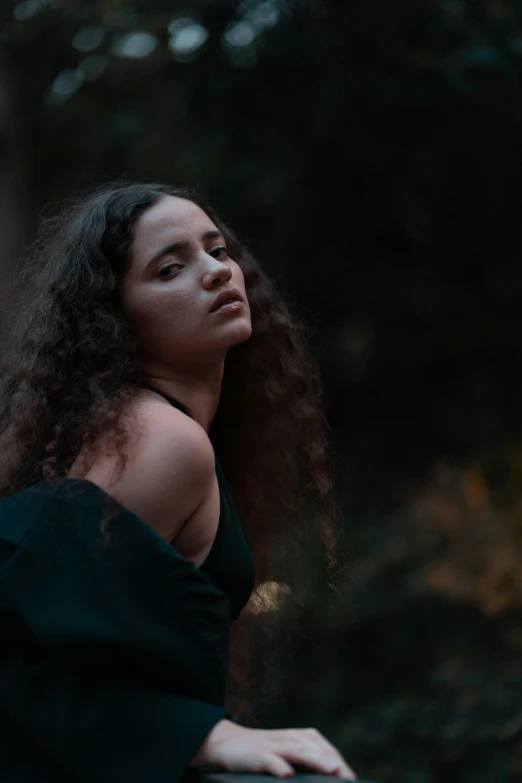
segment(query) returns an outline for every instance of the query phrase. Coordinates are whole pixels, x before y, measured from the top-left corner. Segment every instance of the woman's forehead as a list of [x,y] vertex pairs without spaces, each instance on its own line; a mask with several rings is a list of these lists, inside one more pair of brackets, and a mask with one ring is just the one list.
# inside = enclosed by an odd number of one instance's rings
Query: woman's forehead
[[137,221],[135,229],[135,239],[140,234],[146,234],[160,230],[173,231],[189,231],[216,227],[213,222],[205,212],[195,203],[187,199],[171,196],[165,196],[144,212]]

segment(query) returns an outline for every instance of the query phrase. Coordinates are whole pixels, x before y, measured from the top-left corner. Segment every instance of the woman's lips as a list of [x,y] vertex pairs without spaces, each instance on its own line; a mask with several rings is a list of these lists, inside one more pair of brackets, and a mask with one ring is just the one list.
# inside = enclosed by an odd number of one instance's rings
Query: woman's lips
[[229,312],[233,312],[242,308],[243,306],[243,302],[238,300],[234,300],[234,301],[224,304],[215,310],[212,311],[211,314],[218,313]]

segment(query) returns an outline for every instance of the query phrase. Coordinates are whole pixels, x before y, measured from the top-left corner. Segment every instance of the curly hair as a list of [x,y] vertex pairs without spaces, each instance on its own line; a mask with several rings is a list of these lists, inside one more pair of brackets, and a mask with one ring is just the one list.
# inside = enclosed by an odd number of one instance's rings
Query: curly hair
[[[299,563],[298,547],[305,520],[312,519],[312,528],[319,532],[326,569],[326,583],[335,590],[335,573],[342,579],[339,555],[342,536],[337,503],[334,499],[327,424],[322,409],[322,389],[318,370],[307,346],[306,326],[290,312],[280,293],[245,246],[205,200],[192,189],[155,184],[113,182],[66,201],[55,213],[41,215],[37,238],[28,251],[3,308],[0,396],[0,499],[40,481],[66,476],[82,446],[93,446],[102,433],[112,432],[121,459],[128,439],[122,422],[138,390],[147,384],[138,361],[135,340],[120,303],[118,285],[130,265],[134,225],[140,216],[166,195],[192,200],[208,215],[226,239],[230,256],[241,267],[251,311],[252,333],[248,340],[228,350],[219,405],[209,435],[222,465],[255,562],[256,582],[252,598],[231,631],[229,707],[243,722],[258,725],[251,698],[252,680],[249,674],[255,659],[252,634],[263,627],[267,644],[263,644],[264,692],[279,697],[275,674],[278,645],[272,643],[279,633],[264,590],[276,576],[295,598],[306,593],[305,586],[297,590]],[[289,633],[287,617],[282,631]]]

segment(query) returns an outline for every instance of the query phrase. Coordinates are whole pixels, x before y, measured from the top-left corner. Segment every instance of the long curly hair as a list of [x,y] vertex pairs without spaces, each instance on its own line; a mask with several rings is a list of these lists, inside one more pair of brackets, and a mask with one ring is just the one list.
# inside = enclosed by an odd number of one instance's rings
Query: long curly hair
[[[252,334],[248,340],[228,350],[218,409],[209,434],[221,462],[255,562],[256,582],[251,600],[231,630],[229,710],[246,724],[258,725],[252,694],[252,670],[263,663],[265,697],[277,700],[280,687],[276,675],[279,633],[268,585],[281,584],[293,598],[292,617],[306,592],[307,577],[299,589],[301,534],[309,519],[319,535],[326,566],[321,566],[327,584],[334,590],[343,579],[345,564],[339,562],[342,538],[338,503],[334,500],[328,441],[328,428],[322,409],[322,389],[318,371],[307,346],[307,326],[290,313],[284,299],[246,247],[203,198],[192,189],[153,184],[112,182],[64,202],[57,211],[42,215],[36,240],[27,252],[10,291],[4,297],[1,329],[0,434],[0,499],[40,481],[66,476],[83,445],[93,446],[102,434],[112,433],[121,459],[128,439],[122,422],[138,389],[147,385],[138,360],[135,339],[120,303],[118,285],[130,265],[134,226],[139,216],[167,195],[188,199],[197,204],[223,233],[230,255],[241,267],[251,310]],[[264,627],[263,659],[257,662],[252,637]],[[288,636],[288,616],[281,625]]]

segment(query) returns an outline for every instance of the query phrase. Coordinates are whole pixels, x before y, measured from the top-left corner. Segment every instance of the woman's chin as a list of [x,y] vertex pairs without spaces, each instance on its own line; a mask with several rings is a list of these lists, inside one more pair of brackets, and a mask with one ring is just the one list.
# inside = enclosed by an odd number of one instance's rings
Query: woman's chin
[[227,339],[229,343],[229,348],[244,342],[249,338],[252,333],[252,326],[250,321],[244,320],[242,323],[238,322],[229,325],[232,327],[228,330]]
[[236,322],[227,324],[227,328],[223,328],[222,336],[224,345],[226,343],[226,347],[230,348],[237,344],[244,342],[251,336],[252,330],[252,326],[249,320],[245,319],[237,320]]

